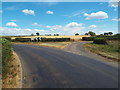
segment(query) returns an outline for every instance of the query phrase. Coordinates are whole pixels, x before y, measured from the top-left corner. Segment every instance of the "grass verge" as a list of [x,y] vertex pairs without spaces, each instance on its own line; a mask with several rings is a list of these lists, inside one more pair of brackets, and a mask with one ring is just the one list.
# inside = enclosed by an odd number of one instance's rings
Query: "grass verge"
[[21,67],[18,56],[17,55],[15,52],[13,52],[11,58],[9,58],[9,61],[7,67],[9,67],[9,73],[7,73],[7,77],[2,80],[2,88],[20,88],[21,86]]
[[119,44],[118,41],[110,41],[108,42],[109,44],[108,45],[96,44],[91,43],[89,44],[84,44],[84,47],[88,50],[99,55],[104,57],[110,59],[118,61],[120,61],[120,57],[119,46],[118,48]]
[[20,78],[21,74],[21,69],[20,65],[21,67],[19,60],[17,59],[19,59],[16,54],[12,49],[12,45],[10,41],[5,39],[6,38],[2,38],[0,41],[1,44],[2,42],[2,47],[1,45],[2,49],[2,88],[20,88],[20,80],[21,76]]

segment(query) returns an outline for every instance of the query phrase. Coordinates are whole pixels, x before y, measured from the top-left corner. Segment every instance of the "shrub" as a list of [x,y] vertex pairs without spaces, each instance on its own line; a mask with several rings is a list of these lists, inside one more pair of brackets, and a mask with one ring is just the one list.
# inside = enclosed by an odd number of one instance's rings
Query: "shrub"
[[95,38],[94,37],[93,43],[98,44],[108,44],[107,41],[107,39],[99,37]]
[[10,41],[11,41],[11,38],[9,37],[3,37],[6,39]]
[[93,41],[95,37],[82,37],[82,40],[85,41]]
[[108,40],[120,40],[120,35],[118,34],[117,34],[113,36],[108,36],[100,35],[96,37],[106,38]]
[[13,41],[23,42],[27,42],[31,41],[31,38],[17,38]]
[[70,38],[42,38],[41,41],[44,42],[61,42],[66,41],[70,41]]

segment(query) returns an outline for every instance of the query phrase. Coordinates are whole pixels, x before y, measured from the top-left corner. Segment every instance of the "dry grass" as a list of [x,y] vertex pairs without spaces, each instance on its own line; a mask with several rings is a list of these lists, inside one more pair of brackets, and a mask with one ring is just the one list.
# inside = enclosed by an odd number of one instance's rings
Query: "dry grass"
[[68,45],[72,43],[73,42],[23,42],[25,43],[19,42],[14,43],[17,44],[26,44],[31,45],[44,46],[49,47],[62,49],[66,47]]
[[8,74],[6,79],[2,80],[2,88],[20,88],[21,86],[21,67],[19,59],[16,53],[14,51],[13,54],[11,58],[10,57],[10,62],[7,63],[9,63],[8,68],[9,66],[10,70],[9,74]]

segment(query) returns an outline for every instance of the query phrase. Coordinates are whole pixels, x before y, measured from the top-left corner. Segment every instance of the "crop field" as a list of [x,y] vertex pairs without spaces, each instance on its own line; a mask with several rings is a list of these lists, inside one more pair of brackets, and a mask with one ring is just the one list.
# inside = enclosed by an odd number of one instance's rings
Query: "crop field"
[[46,38],[69,38],[75,40],[79,40],[83,38],[81,37],[91,37],[88,35],[78,35],[76,36],[19,36],[21,37],[17,36],[12,36],[11,39],[20,38],[35,38],[39,37]]

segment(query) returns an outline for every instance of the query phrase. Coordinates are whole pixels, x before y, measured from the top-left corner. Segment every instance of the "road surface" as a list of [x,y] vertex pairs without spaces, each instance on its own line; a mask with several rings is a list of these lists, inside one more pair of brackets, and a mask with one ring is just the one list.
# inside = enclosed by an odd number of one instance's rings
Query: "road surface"
[[85,49],[84,44],[88,43],[92,43],[92,41],[83,41],[79,42],[75,42],[70,44],[65,48],[64,47],[64,51],[65,51],[76,54],[80,55],[94,59],[106,64],[113,65],[111,66],[116,66],[117,67],[118,66],[118,62],[115,62],[114,60],[106,58],[91,52]]
[[118,86],[118,70],[117,68],[107,64],[103,63],[92,58],[87,57],[72,53],[57,49],[39,46],[27,45],[22,45],[18,44],[20,45],[14,45],[14,49],[16,53],[17,53],[21,60],[23,72],[22,86],[24,88],[117,88]]

